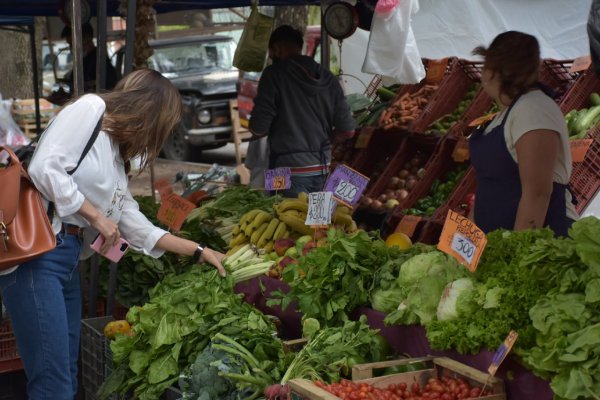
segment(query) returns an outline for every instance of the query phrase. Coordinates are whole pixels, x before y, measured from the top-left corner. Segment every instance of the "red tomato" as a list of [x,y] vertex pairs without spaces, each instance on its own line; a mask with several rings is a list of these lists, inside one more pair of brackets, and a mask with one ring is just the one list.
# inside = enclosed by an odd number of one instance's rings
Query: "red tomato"
[[420,385],[416,382],[414,382],[411,387],[412,391],[413,392],[417,393],[420,392]]
[[476,397],[481,396],[481,389],[479,388],[472,388],[470,391],[469,395],[472,397]]
[[403,391],[405,391],[407,388],[407,384],[403,382],[402,382],[398,384],[398,388]]

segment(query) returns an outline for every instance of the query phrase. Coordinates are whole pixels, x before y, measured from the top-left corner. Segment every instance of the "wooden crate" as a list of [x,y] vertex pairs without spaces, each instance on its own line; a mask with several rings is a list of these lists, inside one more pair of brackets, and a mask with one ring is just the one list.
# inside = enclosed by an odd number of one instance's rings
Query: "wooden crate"
[[[353,369],[353,381],[370,384],[379,388],[386,388],[391,384],[405,383],[410,386],[415,381],[423,387],[431,377],[440,378],[444,376],[452,378],[463,378],[473,387],[485,387],[493,391],[493,395],[475,398],[478,400],[506,400],[506,396],[503,381],[466,365],[445,357],[425,357],[423,358],[412,358],[357,365]],[[290,400],[340,400],[338,397],[316,386],[313,382],[303,379],[295,379],[288,382],[290,389]],[[400,365],[414,364],[415,363],[426,363],[427,369],[378,377],[373,377],[373,371],[377,369]]]

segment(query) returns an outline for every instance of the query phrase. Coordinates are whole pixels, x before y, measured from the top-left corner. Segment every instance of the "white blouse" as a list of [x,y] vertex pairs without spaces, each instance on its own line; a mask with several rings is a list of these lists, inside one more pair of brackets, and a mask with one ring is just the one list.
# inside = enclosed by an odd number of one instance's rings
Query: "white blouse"
[[63,222],[85,228],[82,258],[88,258],[93,252],[89,245],[98,234],[90,225],[86,219],[77,213],[86,199],[107,217],[118,223],[122,237],[130,243],[131,248],[156,258],[160,257],[165,251],[155,249],[156,242],[168,232],[155,226],[143,215],[128,189],[128,180],[118,146],[109,135],[102,131],[76,171],[71,176],[67,172],[75,167],[99,119],[105,111],[105,103],[98,95],[88,94],[63,109],[55,118],[40,140],[28,170],[32,180],[44,198],[54,202],[55,212],[53,223],[54,232],[58,233]]

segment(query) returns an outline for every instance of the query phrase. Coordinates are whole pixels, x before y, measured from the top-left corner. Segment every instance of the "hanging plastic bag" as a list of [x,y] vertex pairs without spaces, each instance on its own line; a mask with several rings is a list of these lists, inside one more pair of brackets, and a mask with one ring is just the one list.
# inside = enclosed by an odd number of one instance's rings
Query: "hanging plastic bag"
[[12,101],[8,100],[2,101],[0,96],[0,146],[7,146],[13,149],[16,149],[22,146],[29,144],[30,140],[22,131],[13,119],[10,112]]
[[244,71],[260,72],[264,67],[268,49],[268,44],[273,25],[273,18],[260,13],[256,5],[253,4],[251,13],[246,23],[242,34],[234,55],[233,66]]
[[420,82],[425,76],[425,71],[411,25],[412,16],[419,10],[418,0],[400,0],[396,7],[385,13],[375,12],[373,19],[366,56],[362,68],[362,72],[382,75],[391,77],[403,84],[412,84]]
[[398,6],[399,0],[379,0],[376,5],[375,8],[375,12],[379,13],[381,15],[385,15],[390,13]]

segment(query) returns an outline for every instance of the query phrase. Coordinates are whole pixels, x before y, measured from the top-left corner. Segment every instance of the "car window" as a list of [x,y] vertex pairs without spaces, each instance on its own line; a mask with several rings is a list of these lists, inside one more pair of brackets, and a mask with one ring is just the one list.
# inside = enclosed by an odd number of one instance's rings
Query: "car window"
[[159,47],[154,49],[154,54],[149,60],[151,68],[156,70],[167,76],[170,74],[176,75],[182,73],[199,73],[215,70],[232,69],[234,48],[232,40],[223,42],[215,42],[176,44],[169,47]]

